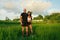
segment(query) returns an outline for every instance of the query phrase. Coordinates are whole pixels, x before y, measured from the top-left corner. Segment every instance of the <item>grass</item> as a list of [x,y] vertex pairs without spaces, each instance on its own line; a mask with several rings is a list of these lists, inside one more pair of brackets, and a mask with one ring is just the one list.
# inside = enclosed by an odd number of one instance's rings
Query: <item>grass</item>
[[[34,23],[33,25],[32,23],[33,29],[33,33],[34,31],[33,36],[32,38],[32,35],[28,36],[28,39],[27,39],[25,34],[24,40],[56,40],[60,40],[60,24],[59,23],[49,24],[38,24]],[[14,23],[16,24],[12,23],[14,24],[10,23],[6,24],[8,23],[3,23],[1,24],[0,22],[0,40],[22,40],[21,25],[18,23]]]

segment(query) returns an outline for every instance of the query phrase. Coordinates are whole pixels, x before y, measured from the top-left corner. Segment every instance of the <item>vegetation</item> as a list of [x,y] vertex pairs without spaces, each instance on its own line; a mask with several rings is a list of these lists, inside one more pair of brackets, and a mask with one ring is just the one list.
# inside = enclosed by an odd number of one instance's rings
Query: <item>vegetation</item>
[[50,15],[45,16],[44,20],[53,22],[60,23],[60,13],[53,13]]
[[17,18],[13,19],[13,21],[17,22],[21,19],[20,18]]
[[34,20],[38,20],[43,19],[43,16],[41,15],[36,16],[38,17],[34,17]]
[[43,22],[50,23],[60,23],[60,13],[52,13],[51,15],[47,15],[43,18],[44,17],[40,15],[36,17],[35,16],[33,20],[41,20],[41,19],[45,21]]
[[[24,39],[25,40],[60,40],[60,24],[59,23],[49,24],[42,24],[34,23],[33,25],[32,23],[33,29],[33,35],[29,35],[27,39],[25,34]],[[9,22],[6,23],[2,24],[4,23],[0,23],[0,40],[22,40],[22,36],[21,27],[20,23],[14,23],[14,21],[12,25],[12,22],[7,23]]]
[[60,20],[59,17],[60,19],[60,13],[54,13],[48,16],[45,16],[46,19],[51,20]]
[[7,16],[5,20],[6,21],[11,21]]

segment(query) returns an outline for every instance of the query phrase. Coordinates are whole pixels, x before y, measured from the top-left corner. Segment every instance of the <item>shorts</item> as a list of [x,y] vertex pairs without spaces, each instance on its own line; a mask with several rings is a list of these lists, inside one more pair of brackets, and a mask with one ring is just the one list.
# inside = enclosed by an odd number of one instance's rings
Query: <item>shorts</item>
[[28,25],[32,24],[30,23],[32,22],[28,22]]
[[22,22],[22,26],[28,26],[28,22]]

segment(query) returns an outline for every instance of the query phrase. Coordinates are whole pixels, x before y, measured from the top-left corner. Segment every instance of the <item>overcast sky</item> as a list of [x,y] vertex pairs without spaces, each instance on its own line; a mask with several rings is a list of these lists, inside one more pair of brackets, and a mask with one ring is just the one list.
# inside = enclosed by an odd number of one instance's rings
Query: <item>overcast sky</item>
[[8,18],[13,19],[19,17],[21,13],[22,13],[24,8],[26,8],[28,12],[29,10],[32,11],[32,13],[33,17],[39,15],[40,14],[44,16],[44,15],[48,15],[52,13],[53,12],[60,12],[60,7],[59,3],[60,5],[60,0],[0,0],[0,20],[6,19],[4,18],[6,17],[10,17]]

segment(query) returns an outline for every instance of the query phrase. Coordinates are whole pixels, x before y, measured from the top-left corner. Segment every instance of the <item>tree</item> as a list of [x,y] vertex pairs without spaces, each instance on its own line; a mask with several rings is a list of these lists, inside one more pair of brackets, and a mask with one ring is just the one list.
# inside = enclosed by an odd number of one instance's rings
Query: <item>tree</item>
[[5,20],[7,21],[11,21],[7,16]]
[[60,22],[60,13],[53,13],[50,15],[45,16],[44,20],[47,20],[45,21],[49,20],[53,21]]
[[34,17],[34,20],[38,20],[43,19],[43,16],[41,15],[36,16],[38,17]]
[[20,19],[19,18],[15,18],[15,19],[12,20],[14,21],[19,21]]

